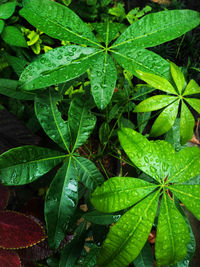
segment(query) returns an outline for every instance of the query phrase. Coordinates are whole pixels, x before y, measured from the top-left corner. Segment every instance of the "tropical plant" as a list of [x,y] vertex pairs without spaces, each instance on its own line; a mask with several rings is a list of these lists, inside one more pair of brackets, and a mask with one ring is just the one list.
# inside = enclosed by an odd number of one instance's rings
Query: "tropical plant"
[[30,23],[41,31],[54,38],[71,42],[78,45],[69,45],[56,48],[39,57],[26,67],[20,77],[20,89],[27,90],[41,89],[53,85],[71,80],[86,72],[90,67],[91,71],[91,91],[98,108],[103,109],[107,106],[112,97],[116,83],[117,77],[117,72],[113,57],[123,68],[136,75],[135,69],[150,72],[163,77],[170,79],[169,63],[158,55],[146,49],[148,47],[152,47],[171,40],[180,36],[190,30],[199,25],[200,21],[199,13],[191,10],[174,10],[148,14],[128,27],[114,43],[112,42],[121,28],[121,24],[115,23],[99,23],[94,27],[102,39],[104,44],[101,44],[85,23],[72,11],[68,8],[55,2],[48,0],[23,0],[23,7],[20,11],[20,15],[22,16]]
[[177,263],[185,258],[187,254],[187,246],[190,241],[190,237],[188,227],[186,222],[176,206],[176,199],[178,199],[200,220],[200,186],[198,182],[191,184],[189,183],[192,178],[200,173],[199,169],[200,157],[200,150],[196,147],[187,147],[177,153],[170,144],[164,141],[150,141],[140,134],[133,130],[128,128],[122,128],[118,133],[121,146],[135,166],[152,178],[148,181],[131,177],[114,177],[105,182],[101,187],[96,188],[91,197],[91,202],[97,210],[109,213],[119,211],[125,209],[125,213],[119,220],[110,230],[102,246],[98,262],[99,266],[125,266],[132,262],[139,254],[145,244],[153,225],[157,213],[158,211],[158,219],[155,249],[155,253],[157,265],[160,266]]
[[180,104],[181,104],[180,119],[180,129],[181,143],[184,144],[192,138],[195,121],[191,112],[187,105],[188,104],[195,110],[200,114],[200,99],[188,97],[188,96],[200,94],[200,87],[193,79],[187,84],[183,74],[180,70],[175,64],[171,62],[170,64],[171,68],[171,74],[173,81],[174,87],[169,81],[162,77],[153,74],[147,73],[140,71],[141,70],[136,71],[139,77],[144,81],[154,88],[158,89],[167,93],[166,95],[156,95],[146,99],[137,105],[134,110],[136,112],[148,112],[158,110],[164,107],[164,109],[155,121],[150,132],[151,136],[158,136],[163,134],[167,132],[171,128],[174,123],[177,116]]

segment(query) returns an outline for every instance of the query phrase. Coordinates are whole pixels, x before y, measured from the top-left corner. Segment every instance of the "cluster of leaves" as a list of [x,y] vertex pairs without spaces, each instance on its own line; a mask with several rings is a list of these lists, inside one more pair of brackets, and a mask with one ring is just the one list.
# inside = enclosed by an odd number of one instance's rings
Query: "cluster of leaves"
[[[169,138],[169,130],[177,125],[180,130],[181,141],[180,148],[192,137],[194,122],[191,107],[199,113],[199,86],[193,79],[187,84],[180,68],[148,49],[179,37],[200,24],[200,16],[198,12],[190,10],[168,10],[144,15],[152,10],[148,6],[141,10],[136,8],[126,14],[123,4],[114,1],[104,0],[100,1],[80,0],[76,7],[72,1],[31,0],[5,1],[0,6],[0,17],[6,24],[2,23],[2,54],[6,61],[0,81],[1,104],[19,116],[32,131],[41,133],[42,143],[31,141],[22,143],[0,155],[0,180],[5,185],[18,187],[32,183],[40,183],[39,178],[51,172],[50,181],[46,182],[48,188],[45,198],[44,212],[49,246],[56,253],[41,264],[48,266],[93,266],[97,263],[101,266],[125,266],[133,261],[135,267],[141,264],[143,255],[148,255],[147,264],[153,266],[153,256],[151,246],[146,242],[153,226],[156,230],[155,258],[159,266],[170,264],[183,264],[188,265],[194,251],[194,241],[190,225],[180,206],[180,200],[199,220],[199,184],[197,180],[191,185],[191,179],[198,174],[199,148],[185,148],[178,153],[165,141],[150,142],[145,137],[133,130],[138,128],[140,133],[148,133],[149,126],[154,116],[153,111],[165,108],[153,124],[150,134],[155,137],[167,132]],[[119,177],[110,178],[108,167],[110,160],[110,155],[119,158]],[[122,177],[123,162],[129,163],[137,174],[145,173],[138,178]],[[77,10],[83,3],[90,7],[89,13],[83,13],[83,9]],[[77,16],[87,17],[90,12],[89,22],[96,20],[88,25]],[[5,34],[9,26],[16,29],[5,38]],[[139,78],[148,83],[134,86]],[[157,93],[156,89],[164,91],[166,95],[151,95]],[[5,141],[15,140],[11,132]],[[131,25],[128,26],[122,23],[126,18]],[[23,114],[28,110],[28,122]],[[96,148],[90,149],[90,143],[94,143]],[[108,234],[109,224],[114,224]],[[80,208],[83,203],[86,207],[84,211]],[[142,101],[136,107],[135,100]],[[129,158],[126,158],[121,150],[125,151]],[[7,149],[15,146],[8,144]],[[121,128],[117,134],[116,127]],[[179,115],[179,104],[182,110]],[[180,116],[180,122],[175,118]],[[178,230],[175,223],[179,223]]]

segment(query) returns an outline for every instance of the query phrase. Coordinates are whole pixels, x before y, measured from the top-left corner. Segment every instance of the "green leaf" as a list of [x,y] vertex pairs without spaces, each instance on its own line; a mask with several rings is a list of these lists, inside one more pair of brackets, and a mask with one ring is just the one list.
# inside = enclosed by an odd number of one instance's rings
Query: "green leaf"
[[104,121],[101,125],[99,129],[99,139],[101,143],[101,144],[105,144],[107,143],[109,139],[110,129],[109,123],[108,123]]
[[91,70],[91,87],[93,97],[98,108],[103,109],[107,106],[111,99],[115,88],[117,77],[117,71],[114,63],[110,55],[106,52],[100,54],[97,60],[94,64],[92,69]]
[[75,96],[71,102],[70,107],[68,113],[68,121],[71,134],[72,144],[73,148],[72,152],[73,152],[79,147],[87,140],[94,128],[96,123],[96,118],[90,111],[90,103],[84,97],[80,96]]
[[166,133],[165,140],[166,141],[171,144],[174,148],[176,152],[180,151],[181,150],[180,137],[180,118],[177,118],[175,121],[175,122],[171,129]]
[[95,165],[93,162],[86,158],[80,157],[76,157],[72,158],[74,159],[75,168],[78,174],[80,181],[88,188],[92,190],[94,190],[97,186],[101,185],[104,181],[104,177],[103,176],[99,170]]
[[177,65],[172,62],[170,62],[170,67],[172,76],[178,90],[179,94],[181,94],[186,84],[186,82],[183,74]]
[[173,161],[173,167],[171,170],[172,172],[168,180],[168,182],[182,183],[183,182],[187,181],[196,176],[200,173],[199,167],[200,161],[200,149],[196,147],[186,147],[177,153],[176,156]]
[[79,44],[83,44],[97,47],[98,46],[102,47],[98,42],[94,35],[86,24],[71,10],[65,6],[50,0],[23,0],[23,9],[20,10],[20,15],[24,17],[28,22],[41,31],[54,38],[71,42]]
[[95,211],[88,212],[83,215],[83,218],[88,221],[95,224],[104,225],[108,225],[117,222],[121,216],[120,214],[108,214],[104,213],[94,210]]
[[36,98],[35,99],[35,111],[37,118],[47,135],[55,142],[61,147],[69,152],[70,136],[69,132],[68,123],[62,119],[61,115],[57,107],[57,103],[60,99],[60,96],[54,91],[49,89],[49,90],[42,94],[38,94]]
[[100,248],[96,246],[93,246],[90,250],[86,256],[85,260],[84,258],[84,262],[82,266],[83,267],[94,267],[96,265],[96,261],[98,254],[99,256]]
[[110,230],[108,234],[106,239],[103,244],[98,262],[98,265],[104,267],[111,266],[120,267],[127,266],[131,262],[138,256],[148,237],[151,230],[154,219],[156,214],[159,196],[159,190],[144,199],[124,214],[120,219]]
[[92,23],[92,25],[97,33],[98,33],[104,42],[104,43],[108,45],[114,38],[116,38],[119,31],[123,30],[124,26],[124,24],[114,22],[110,23],[108,20],[108,22],[94,23]]
[[129,207],[136,203],[142,199],[151,192],[156,189],[157,186],[145,181],[136,178],[128,177],[113,177],[106,181],[102,186],[97,188],[93,193],[91,198],[91,202],[97,210],[108,213],[118,211]]
[[2,32],[5,24],[4,25],[4,21],[0,19],[0,34]]
[[122,46],[115,51],[116,50],[111,50],[112,53],[117,62],[126,70],[131,73],[133,73],[136,77],[137,75],[136,70],[140,69],[142,71],[146,72],[153,73],[156,75],[161,76],[169,80],[170,80],[170,64],[164,59],[162,57],[151,51],[144,49],[133,47],[127,50],[126,47]]
[[190,10],[168,10],[149,14],[145,16],[138,21],[137,21],[127,28],[123,33],[116,41],[111,48],[116,48],[121,46],[125,46],[127,50],[132,47],[138,47],[143,48],[148,47],[152,47],[174,39],[180,36],[194,28],[199,25],[200,21],[200,17],[199,12],[194,11]]
[[137,120],[139,131],[141,134],[142,134],[145,128],[148,123],[149,120],[151,116],[151,112],[147,112],[143,113],[138,113],[137,116]]
[[[73,240],[62,249],[59,263],[59,267],[74,267],[77,260],[80,255],[83,248],[85,241],[86,229],[86,224],[84,221],[75,231],[76,235]],[[58,265],[54,266],[57,267]]]
[[54,167],[63,160],[66,156],[59,152],[50,149],[34,146],[26,146],[22,147],[19,147],[11,149],[7,151],[0,155],[0,170],[1,182],[6,185],[22,185],[30,183],[37,179],[46,173]]
[[146,242],[145,246],[143,248],[137,258],[133,261],[134,265],[134,267],[154,267],[154,261],[153,252],[151,247],[149,243],[150,242]]
[[174,123],[178,113],[179,104],[179,100],[177,100],[164,109],[155,121],[151,129],[150,135],[155,137],[163,134],[170,130],[170,129]]
[[1,35],[2,39],[8,44],[12,46],[25,47],[27,47],[27,44],[25,39],[21,32],[17,27],[13,26],[5,26]]
[[2,4],[0,4],[0,19],[6,19],[10,18],[13,14],[15,10],[16,4],[15,0],[14,2],[10,2]]
[[169,188],[181,202],[185,205],[187,209],[195,215],[198,220],[200,220],[200,186],[199,184],[194,185],[184,184],[183,185],[179,184],[180,185],[173,185],[169,187]]
[[187,245],[190,241],[190,237],[188,227],[183,217],[177,209],[173,201],[168,197],[164,190],[159,214],[157,230],[155,247],[156,259],[158,266],[168,265],[169,264],[173,264],[181,260],[186,256],[187,252]]
[[173,94],[177,94],[174,88],[169,81],[164,78],[151,73],[147,73],[139,70],[136,70],[136,72],[138,75],[140,79],[141,79],[151,86],[156,89],[158,89],[165,92]]
[[8,62],[14,70],[17,75],[20,76],[22,72],[23,72],[25,67],[28,63],[25,59],[19,57],[11,56],[10,54],[6,54],[6,58]]
[[195,109],[200,115],[200,99],[192,98],[184,98],[185,100],[186,101],[191,105],[193,109]]
[[68,225],[69,221],[75,210],[78,200],[78,185],[76,172],[73,166],[71,158],[68,158],[63,165],[59,170],[51,183],[45,199],[45,218],[47,227],[48,237],[50,247],[55,249],[59,246],[61,241],[64,239]]
[[182,145],[189,141],[192,137],[193,136],[193,132],[195,124],[195,122],[194,118],[192,114],[183,100],[182,102],[181,111],[180,128],[181,143]]
[[30,100],[34,99],[35,95],[34,93],[30,92],[23,91],[17,90],[18,85],[19,85],[18,81],[6,79],[0,79],[0,94],[1,94],[14,98],[24,100]]
[[198,94],[200,93],[200,86],[194,81],[196,80],[191,79],[187,86],[186,87],[185,92],[184,90],[183,96],[187,95]]
[[27,67],[21,75],[20,80],[22,89],[28,90],[32,90],[39,89],[52,85],[68,81],[79,76],[88,70],[97,58],[99,51],[98,49],[71,45],[69,46],[62,46],[49,51],[39,57],[34,61],[30,64]]
[[155,95],[157,96],[153,96],[149,98],[148,98],[141,102],[135,107],[134,112],[147,112],[157,110],[162,108],[170,104],[174,101],[177,100],[177,97],[173,96],[165,95]]
[[[122,147],[132,162],[139,168],[144,172],[156,180],[160,183],[161,179],[165,179],[165,177],[169,175],[169,167],[174,158],[175,152],[172,146],[166,142],[162,141],[153,142],[153,143],[149,141],[143,136],[137,132],[131,129],[126,128],[122,128],[118,133],[120,143]],[[170,157],[166,157],[167,154]],[[159,152],[162,151],[162,153]]]

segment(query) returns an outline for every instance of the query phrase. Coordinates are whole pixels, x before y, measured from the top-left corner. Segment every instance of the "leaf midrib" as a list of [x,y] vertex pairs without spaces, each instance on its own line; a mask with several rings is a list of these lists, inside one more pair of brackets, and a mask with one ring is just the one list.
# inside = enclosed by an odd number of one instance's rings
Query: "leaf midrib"
[[117,255],[119,255],[123,248],[124,247],[126,246],[129,241],[132,237],[134,232],[135,232],[137,228],[140,224],[143,218],[146,214],[146,212],[147,212],[154,201],[159,193],[160,193],[160,190],[158,190],[154,197],[152,199],[149,203],[145,210],[144,211],[141,217],[140,215],[137,223],[129,235],[125,239],[117,249],[117,250],[113,252],[105,262],[103,262],[104,266],[105,266],[111,262],[115,259]]
[[179,193],[183,195],[185,195],[191,198],[198,200],[200,200],[200,197],[196,196],[186,192],[179,189],[177,189],[172,186],[171,186],[168,188],[172,191],[178,192]]

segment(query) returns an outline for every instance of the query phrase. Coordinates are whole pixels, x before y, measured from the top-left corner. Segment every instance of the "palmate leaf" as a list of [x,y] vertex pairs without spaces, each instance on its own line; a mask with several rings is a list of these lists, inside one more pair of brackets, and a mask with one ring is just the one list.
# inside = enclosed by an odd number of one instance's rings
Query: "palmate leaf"
[[144,199],[124,214],[120,219],[111,229],[108,234],[106,239],[103,244],[98,261],[98,265],[104,267],[117,267],[126,266],[139,255],[140,251],[146,242],[146,241],[151,230],[154,219],[156,214],[159,196],[159,190]]
[[2,266],[11,267],[21,267],[21,262],[19,256],[16,252],[3,249],[0,249],[0,261]]
[[50,0],[23,0],[23,9],[20,10],[20,15],[22,16],[30,23],[41,31],[54,38],[71,42],[79,44],[83,44],[97,47],[98,46],[102,47],[98,42],[94,35],[90,30],[88,26],[84,23],[82,21],[74,12],[65,6]]
[[174,39],[178,37],[197,26],[200,24],[200,17],[199,12],[194,11],[190,10],[170,10],[172,11],[166,10],[168,11],[163,11],[155,13],[148,14],[128,27],[123,33],[116,41],[113,45],[112,48],[118,49],[121,46],[125,46],[128,51],[132,46],[143,48],[155,46],[160,44]]
[[104,225],[108,225],[117,222],[121,216],[120,214],[108,214],[100,212],[96,210],[90,212],[88,212],[83,215],[83,217],[85,220],[95,224]]
[[195,94],[199,94],[200,92],[200,86],[192,79],[191,79],[186,88],[183,94],[183,96],[185,96]]
[[159,214],[157,230],[155,247],[156,259],[158,266],[161,266],[175,263],[181,260],[186,256],[187,252],[187,245],[190,240],[189,232],[188,227],[184,219],[177,209],[175,205],[172,200],[168,197],[164,190]]
[[194,110],[196,110],[200,115],[200,99],[192,98],[185,98],[186,102],[187,102],[191,105]]
[[136,178],[128,177],[114,177],[106,181],[102,186],[97,188],[93,193],[91,198],[91,202],[95,207],[99,211],[108,213],[118,211],[129,207],[133,205],[142,199],[151,192],[156,189],[157,186],[148,182]]
[[103,176],[99,170],[95,165],[93,162],[86,158],[80,157],[74,157],[73,160],[74,166],[77,172],[79,178],[82,183],[88,188],[92,190],[94,190],[97,186],[101,185],[104,181],[104,177]]
[[169,188],[186,207],[186,208],[194,214],[199,221],[200,219],[200,185],[178,184],[176,185],[171,185]]
[[34,146],[26,146],[14,148],[0,155],[0,179],[3,184],[8,185],[21,185],[30,183],[46,173],[54,167],[63,160],[67,156],[62,153],[50,149]]
[[73,152],[79,147],[86,141],[93,130],[95,126],[96,122],[96,118],[90,111],[90,102],[86,100],[83,96],[77,96],[72,99],[68,113],[68,120],[71,136],[71,146],[73,147],[72,152]]
[[179,94],[181,94],[186,84],[185,78],[183,74],[177,65],[172,62],[170,64],[171,73],[174,81],[178,90]]
[[69,129],[68,122],[63,120],[57,106],[57,102],[61,99],[60,98],[59,94],[55,91],[51,89],[49,89],[43,93],[37,95],[35,99],[35,111],[37,118],[47,135],[62,148],[68,151],[69,151],[70,139],[70,134]]
[[120,47],[116,49],[118,50],[109,50],[113,53],[112,54],[118,63],[125,69],[136,76],[137,76],[136,70],[140,69],[141,70],[145,72],[149,72],[163,77],[169,80],[170,80],[170,74],[169,70],[170,68],[170,64],[160,56],[153,52],[146,49],[142,49],[137,47],[132,47],[127,50],[126,47],[122,46]]
[[106,52],[99,55],[97,60],[93,66],[91,70],[91,78],[92,94],[94,98],[96,104],[98,108],[103,109],[107,106],[111,99],[113,94],[116,83],[117,77],[117,71],[114,63],[111,57],[108,53],[107,50]]
[[64,239],[70,218],[73,214],[76,208],[78,200],[78,184],[76,172],[73,166],[71,156],[64,163],[64,164],[58,172],[51,183],[45,199],[45,217],[47,228],[48,238],[50,247],[55,249],[59,246],[61,241]]
[[[119,140],[121,145],[128,156],[133,163],[144,172],[155,179],[160,183],[161,179],[165,179],[165,177],[169,175],[169,167],[171,163],[174,159],[175,152],[172,146],[166,142],[162,141],[153,143],[149,141],[143,136],[137,132],[131,129],[127,128],[123,128],[118,131]],[[165,155],[169,155],[168,159]],[[162,155],[160,152],[162,149]]]
[[21,75],[19,80],[21,84],[20,88],[26,90],[31,90],[40,89],[52,85],[68,81],[77,77],[87,71],[94,63],[98,57],[98,54],[102,51],[95,48],[91,48],[73,45],[71,46],[64,46],[53,49],[44,54],[39,57],[34,61],[28,65]]
[[41,225],[40,225],[30,218],[29,217],[17,212],[11,211],[1,211],[0,214],[0,246],[1,248],[10,249],[17,249],[31,246],[45,239],[46,235],[44,230]]

